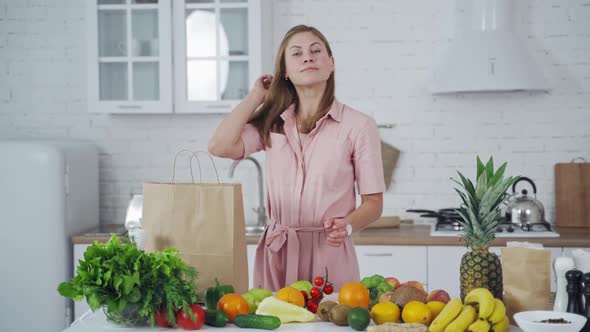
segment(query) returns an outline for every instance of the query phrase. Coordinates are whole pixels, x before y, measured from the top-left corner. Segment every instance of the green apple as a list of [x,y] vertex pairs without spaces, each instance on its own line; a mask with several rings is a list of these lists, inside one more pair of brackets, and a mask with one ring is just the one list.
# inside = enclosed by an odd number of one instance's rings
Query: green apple
[[290,284],[289,286],[297,289],[301,291],[305,291],[308,295],[309,298],[310,296],[310,294],[309,293],[313,286],[310,281],[304,280],[299,280]]
[[260,302],[264,299],[268,297],[272,296],[272,292],[270,290],[259,288],[255,288],[251,289],[247,292],[241,295],[248,302],[249,308],[249,313],[255,313],[257,309]]

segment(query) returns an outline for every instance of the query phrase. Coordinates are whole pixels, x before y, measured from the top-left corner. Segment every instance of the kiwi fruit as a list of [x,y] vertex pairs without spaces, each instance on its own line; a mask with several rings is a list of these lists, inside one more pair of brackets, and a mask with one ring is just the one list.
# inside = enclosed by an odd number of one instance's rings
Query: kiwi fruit
[[333,323],[339,326],[348,326],[348,314],[352,309],[349,305],[343,304],[339,304],[335,306],[329,311],[329,320]]
[[317,314],[319,318],[323,321],[329,321],[329,313],[333,307],[337,305],[337,303],[333,301],[325,301],[321,303],[320,304],[317,310]]

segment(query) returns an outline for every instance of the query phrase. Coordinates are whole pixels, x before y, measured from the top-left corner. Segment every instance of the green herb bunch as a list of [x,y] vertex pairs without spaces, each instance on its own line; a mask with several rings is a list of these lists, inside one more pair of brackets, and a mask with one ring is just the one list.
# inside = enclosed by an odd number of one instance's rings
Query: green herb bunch
[[121,243],[116,236],[112,235],[111,239],[105,243],[96,242],[88,248],[80,262],[73,280],[61,283],[58,287],[58,291],[62,296],[78,301],[85,299],[93,311],[102,307],[108,319],[118,324],[131,325],[137,325],[148,322],[153,326],[155,314],[162,307],[166,309],[166,315],[169,322],[175,325],[175,313],[178,308],[197,302],[195,279],[197,275],[195,269],[181,260],[176,249],[168,248],[158,252],[148,253],[138,249],[134,243]]

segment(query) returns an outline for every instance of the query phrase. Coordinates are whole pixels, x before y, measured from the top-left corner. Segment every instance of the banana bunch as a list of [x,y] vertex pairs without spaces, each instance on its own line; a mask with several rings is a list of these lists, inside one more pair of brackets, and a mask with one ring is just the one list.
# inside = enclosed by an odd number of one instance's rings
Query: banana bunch
[[495,332],[504,332],[508,330],[509,324],[509,320],[506,314],[506,309],[504,303],[500,300],[494,297],[488,289],[484,288],[478,288],[469,292],[465,298],[464,304],[459,297],[448,302],[440,313],[430,325],[428,331],[431,332],[461,332],[465,331],[474,332],[488,332],[493,330]]

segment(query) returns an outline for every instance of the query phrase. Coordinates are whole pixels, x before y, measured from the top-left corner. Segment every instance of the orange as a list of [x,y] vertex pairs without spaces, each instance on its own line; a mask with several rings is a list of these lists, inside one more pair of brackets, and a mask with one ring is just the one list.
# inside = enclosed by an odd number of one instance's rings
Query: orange
[[363,307],[368,309],[369,303],[369,291],[364,285],[359,282],[350,282],[343,285],[339,292],[338,301],[341,304],[346,304],[353,308],[358,307]]
[[425,304],[430,308],[432,315],[432,320],[434,320],[442,310],[446,304],[444,302],[438,301],[430,301]]
[[305,303],[305,300],[303,295],[300,290],[297,289],[293,287],[286,287],[281,289],[276,293],[275,297],[280,300],[290,303],[294,304],[300,307],[304,307]]
[[384,302],[375,304],[370,311],[370,315],[374,322],[378,325],[388,322],[398,322],[400,317],[400,310],[396,303],[389,302]]
[[223,311],[228,315],[229,321],[233,321],[236,316],[240,314],[248,314],[249,310],[249,306],[247,301],[240,295],[235,293],[228,293],[221,297],[217,304],[217,309]]
[[417,301],[409,301],[404,307],[402,311],[402,320],[406,323],[418,323],[426,325],[430,324],[432,318],[432,314],[430,309],[425,303]]

